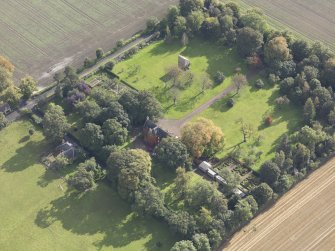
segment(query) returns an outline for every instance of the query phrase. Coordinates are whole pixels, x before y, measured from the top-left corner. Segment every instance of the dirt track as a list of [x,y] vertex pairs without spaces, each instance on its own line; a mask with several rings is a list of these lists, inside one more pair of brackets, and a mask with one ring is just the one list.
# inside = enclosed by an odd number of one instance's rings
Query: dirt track
[[310,177],[302,182],[283,197],[270,209],[256,218],[248,225],[235,235],[229,243],[224,248],[224,250],[234,251],[241,250],[245,251],[248,250],[266,251],[271,250],[302,250],[306,251],[313,250],[335,250],[335,159],[332,159],[321,168],[313,173]]

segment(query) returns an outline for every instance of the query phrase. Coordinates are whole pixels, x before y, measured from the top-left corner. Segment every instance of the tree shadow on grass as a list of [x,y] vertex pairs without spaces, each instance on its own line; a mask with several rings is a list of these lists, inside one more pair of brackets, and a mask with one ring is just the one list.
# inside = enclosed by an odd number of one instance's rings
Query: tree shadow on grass
[[[120,247],[124,247],[132,242],[146,237],[150,234],[155,235],[155,233],[150,231],[150,226],[144,218],[137,216],[131,212],[130,207],[128,203],[120,199],[116,192],[104,184],[99,184],[95,190],[80,194],[76,192],[70,192],[59,198],[53,201],[47,206],[39,211],[35,219],[35,224],[41,228],[47,228],[54,223],[59,221],[65,229],[79,235],[93,235],[99,233],[104,235],[103,239],[92,243],[99,249],[111,246],[115,248]],[[153,242],[149,245],[155,245]]]
[[43,150],[45,150],[45,144],[41,141],[35,142],[37,141],[30,141],[20,148],[16,149],[16,154],[8,160],[2,165],[2,168],[6,170],[8,172],[17,172],[22,171],[27,168],[39,162],[39,159],[41,155]]
[[21,144],[26,142],[29,141],[30,137],[28,134],[27,136],[25,136],[19,140],[20,145]]

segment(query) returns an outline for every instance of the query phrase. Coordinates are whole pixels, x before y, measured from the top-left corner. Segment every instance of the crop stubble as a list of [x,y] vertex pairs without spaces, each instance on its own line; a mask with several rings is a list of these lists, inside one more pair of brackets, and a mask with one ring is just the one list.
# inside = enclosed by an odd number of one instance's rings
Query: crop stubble
[[95,57],[95,49],[101,47],[105,50],[111,49],[118,40],[127,38],[145,26],[146,19],[152,16],[162,17],[169,5],[177,3],[177,0],[100,0],[93,1],[85,0],[46,0],[40,1],[0,0],[0,53],[9,58],[16,65],[16,79],[26,74],[32,75],[42,83],[49,79],[41,77],[56,66],[71,61],[73,65],[77,66],[81,65],[85,57]]
[[234,236],[224,249],[229,251],[242,250],[258,250],[256,251],[268,250],[333,250],[335,241],[335,175],[335,159],[332,159],[322,167],[280,199],[275,206],[251,221],[252,222]]
[[270,19],[274,25],[284,29],[288,28],[301,35],[311,40],[319,40],[325,43],[333,50],[335,50],[335,28],[334,30],[335,20],[334,16],[335,8],[335,1],[331,0],[279,0],[238,0],[248,6],[257,7],[261,8]]

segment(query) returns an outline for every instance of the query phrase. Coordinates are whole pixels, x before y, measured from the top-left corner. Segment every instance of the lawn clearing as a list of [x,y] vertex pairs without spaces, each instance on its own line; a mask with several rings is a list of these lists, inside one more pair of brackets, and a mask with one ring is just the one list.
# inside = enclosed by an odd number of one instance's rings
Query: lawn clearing
[[[33,125],[27,121],[17,121],[0,132],[0,178],[1,186],[0,219],[1,223],[0,236],[0,250],[7,250],[143,250],[169,250],[176,240],[169,230],[166,224],[161,223],[151,218],[144,218],[138,217],[132,212],[129,204],[121,199],[114,190],[104,183],[99,183],[97,188],[82,195],[67,191],[66,183],[59,175],[53,172],[47,172],[39,162],[40,156],[44,153],[48,153],[52,148],[45,140],[41,132],[37,131],[33,136],[28,137],[28,130]],[[155,247],[158,241],[164,245],[160,248]]]
[[[264,152],[252,167],[256,172],[263,161],[271,159],[274,155],[274,151],[280,137],[286,132],[290,133],[295,131],[300,124],[302,118],[300,110],[293,104],[287,106],[280,109],[276,108],[275,100],[279,95],[278,88],[274,87],[266,86],[265,89],[257,90],[251,86],[245,86],[238,95],[234,97],[235,101],[234,107],[228,108],[226,104],[228,97],[221,100],[199,115],[199,117],[205,117],[213,120],[215,124],[221,127],[225,137],[225,146],[224,151],[218,153],[217,157],[224,157],[235,148],[243,141],[243,135],[241,131],[241,127],[237,120],[243,118],[244,122],[250,123],[257,132],[263,139],[259,147],[256,145],[254,140],[250,140],[250,143],[240,145],[243,148],[249,148],[256,147],[258,151]],[[273,124],[267,127],[264,122],[264,115],[271,111],[272,109]],[[232,93],[231,96],[236,93]]]
[[[217,45],[210,41],[205,41],[198,39],[194,39],[184,48],[179,41],[168,44],[163,41],[156,42],[140,51],[131,58],[115,65],[113,72],[118,75],[124,80],[137,89],[142,90],[148,90],[154,93],[154,94],[161,103],[164,109],[166,118],[177,119],[181,118],[227,88],[231,83],[231,78],[234,73],[235,68],[240,67],[244,69],[242,61],[238,56],[235,49],[228,49],[222,46]],[[177,66],[178,58],[179,53],[191,60],[191,71],[194,75],[194,79],[191,85],[185,89],[181,90],[177,99],[177,104],[173,106],[173,99],[170,93],[170,87],[164,77],[166,74],[166,69],[172,66]],[[221,84],[213,88],[206,90],[205,93],[201,93],[201,81],[204,75],[209,75],[212,79],[217,71],[221,71],[226,75],[226,80]],[[131,73],[136,69],[136,74]]]

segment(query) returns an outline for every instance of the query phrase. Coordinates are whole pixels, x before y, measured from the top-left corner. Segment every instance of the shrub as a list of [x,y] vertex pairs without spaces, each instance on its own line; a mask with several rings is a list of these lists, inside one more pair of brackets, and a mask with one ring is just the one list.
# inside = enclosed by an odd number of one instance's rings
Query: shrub
[[214,80],[216,84],[220,84],[225,80],[225,76],[222,72],[218,71],[217,72],[214,77]]
[[235,102],[233,98],[229,98],[231,99],[228,99],[227,104],[227,106],[231,108],[232,107],[234,106]]
[[273,118],[271,116],[267,116],[269,117],[266,117],[265,122],[267,126],[268,126],[272,125],[273,121]]
[[42,124],[43,119],[36,115],[37,114],[32,114],[31,116],[32,122],[36,124],[37,125],[41,126]]
[[111,62],[106,63],[104,68],[107,70],[112,71],[115,65],[115,62],[113,61],[109,61]]
[[34,128],[30,128],[28,132],[29,132],[29,135],[33,135],[35,133],[35,129]]
[[57,156],[53,162],[52,161],[51,168],[55,170],[59,170],[63,169],[70,164],[68,159],[65,157],[61,156]]
[[256,88],[260,89],[264,88],[264,82],[260,79],[258,79],[255,84]]
[[117,41],[116,46],[117,44],[118,49],[119,48],[124,46],[124,40],[121,40]]
[[98,48],[96,51],[96,57],[97,59],[101,59],[104,55],[104,52],[102,48]]
[[84,67],[87,68],[88,68],[94,65],[95,64],[95,60],[90,59],[86,57],[84,61]]

